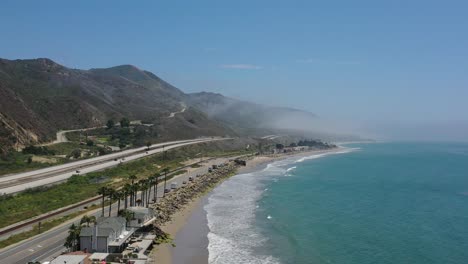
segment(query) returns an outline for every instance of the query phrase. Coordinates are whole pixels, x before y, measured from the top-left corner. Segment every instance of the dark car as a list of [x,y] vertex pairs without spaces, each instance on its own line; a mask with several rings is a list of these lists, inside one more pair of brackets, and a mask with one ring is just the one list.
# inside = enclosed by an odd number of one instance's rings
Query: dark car
[[164,191],[164,193],[169,193],[170,191],[171,190],[166,188]]

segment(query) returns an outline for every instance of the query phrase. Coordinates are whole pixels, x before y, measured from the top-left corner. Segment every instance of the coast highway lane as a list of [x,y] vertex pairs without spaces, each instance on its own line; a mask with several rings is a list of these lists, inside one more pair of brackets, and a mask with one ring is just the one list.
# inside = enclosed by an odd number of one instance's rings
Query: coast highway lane
[[[55,228],[45,232],[33,238],[4,249],[0,250],[0,263],[5,264],[24,264],[30,261],[49,261],[67,249],[62,245],[68,235],[68,228],[72,223],[79,224],[81,216],[80,216],[61,225]],[[171,181],[176,181],[180,183],[183,181],[187,181],[190,176],[194,177],[196,175],[206,173],[209,166],[222,163],[228,161],[230,158],[220,158],[204,162],[204,166],[195,169],[191,172],[176,176],[168,182],[168,187]],[[162,180],[158,185],[158,198],[163,194],[164,184]],[[101,217],[101,209],[96,209],[87,215],[93,215],[97,217]],[[117,201],[112,206],[112,215],[115,216],[117,212]],[[108,216],[108,205],[105,208],[105,215]],[[123,206],[121,202],[121,209]]]
[[[230,138],[207,138],[203,139],[189,140],[168,142],[154,145],[153,149],[146,151],[146,147],[134,149],[123,157],[121,152],[104,156],[82,161],[76,162],[65,168],[61,165],[35,171],[2,177],[0,179],[0,193],[4,193],[9,194],[23,191],[27,189],[51,184],[63,181],[75,174],[77,169],[83,174],[101,170],[115,166],[119,164],[134,160],[167,150],[188,145],[214,141],[223,140],[227,140]],[[115,154],[119,154],[118,159]]]
[[[96,157],[88,159],[72,162],[64,164],[31,171],[21,173],[2,175],[0,177],[0,182],[22,178],[27,177],[31,177],[45,173],[49,173],[59,171],[74,169],[90,164],[93,164],[98,162],[116,159],[130,155],[139,152],[145,151],[148,148],[144,147],[140,147],[138,148],[130,149],[123,151],[106,155]],[[208,138],[198,138],[200,139],[183,140],[173,141],[155,144],[150,146],[150,149],[155,148],[159,148],[165,146],[182,143],[196,141],[205,140]]]

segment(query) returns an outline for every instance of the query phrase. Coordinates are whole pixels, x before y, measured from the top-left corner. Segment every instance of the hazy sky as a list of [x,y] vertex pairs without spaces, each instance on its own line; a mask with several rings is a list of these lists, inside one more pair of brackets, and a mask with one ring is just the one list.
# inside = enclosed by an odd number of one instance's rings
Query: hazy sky
[[418,132],[425,132],[424,139],[468,139],[468,1],[389,1],[368,0],[364,1],[200,1],[2,1],[0,5],[0,57],[9,59],[47,57],[67,66],[78,68],[106,67],[122,64],[132,64],[151,71],[187,92],[207,90],[262,103],[302,108],[370,134],[408,139],[418,138]]

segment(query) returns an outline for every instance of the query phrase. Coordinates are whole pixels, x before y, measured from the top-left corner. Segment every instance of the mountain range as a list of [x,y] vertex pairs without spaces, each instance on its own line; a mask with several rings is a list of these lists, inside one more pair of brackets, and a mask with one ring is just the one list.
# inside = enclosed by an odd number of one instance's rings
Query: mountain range
[[161,137],[186,138],[197,136],[252,135],[262,135],[289,128],[277,122],[280,120],[286,120],[293,115],[310,121],[317,118],[314,114],[296,109],[267,106],[231,98],[218,94],[205,92],[197,93],[185,93],[152,73],[130,65],[124,65],[108,68],[83,70],[68,68],[46,58],[15,60],[0,59],[0,143],[2,151],[5,151],[16,143],[22,146],[54,140],[57,131],[61,130],[103,126],[110,119],[118,120],[123,117],[133,120],[137,120],[158,125]]

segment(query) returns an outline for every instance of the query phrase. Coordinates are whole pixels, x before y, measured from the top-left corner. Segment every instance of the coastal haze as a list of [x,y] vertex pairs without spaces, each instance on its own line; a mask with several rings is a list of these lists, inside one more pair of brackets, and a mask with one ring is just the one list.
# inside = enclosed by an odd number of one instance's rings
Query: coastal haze
[[468,218],[468,103],[467,2],[399,1],[384,3],[367,0],[315,3],[304,1],[178,1],[164,3],[160,1],[80,1],[76,3],[53,1],[7,1],[2,4],[0,54],[0,264],[160,263],[165,264],[259,264],[468,263],[468,230],[465,223]]

